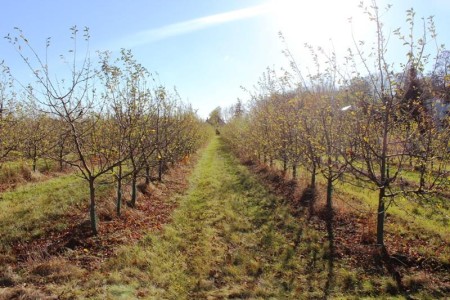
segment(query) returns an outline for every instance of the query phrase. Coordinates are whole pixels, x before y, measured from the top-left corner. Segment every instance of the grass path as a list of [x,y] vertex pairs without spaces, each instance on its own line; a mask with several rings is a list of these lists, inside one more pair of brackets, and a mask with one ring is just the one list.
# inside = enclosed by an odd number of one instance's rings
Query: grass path
[[[149,235],[137,245],[121,249],[115,259],[103,270],[109,273],[105,290],[111,298],[132,298],[137,295],[152,299],[222,299],[226,298],[297,299],[300,295],[321,296],[326,277],[322,271],[325,267],[317,243],[321,237],[310,232],[306,235],[299,221],[293,218],[286,207],[277,204],[278,199],[270,195],[260,183],[224,149],[219,137],[212,141],[203,154],[192,176],[190,190],[179,199],[179,208],[175,211],[172,222],[162,233]],[[303,235],[301,246],[294,241]]]

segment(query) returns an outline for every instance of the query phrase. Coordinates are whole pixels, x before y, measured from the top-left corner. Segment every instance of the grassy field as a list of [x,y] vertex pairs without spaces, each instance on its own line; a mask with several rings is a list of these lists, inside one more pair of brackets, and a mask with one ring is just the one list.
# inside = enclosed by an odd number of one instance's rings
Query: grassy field
[[28,160],[24,159],[19,159],[14,161],[5,162],[0,165],[0,190],[2,191],[8,189],[10,189],[27,182],[36,182],[41,181],[47,179],[47,174],[56,172],[58,168],[53,160],[41,159],[37,160],[36,169],[39,172],[32,172],[32,162]]
[[[449,228],[450,220],[450,206],[447,198],[436,195],[430,195],[426,197],[420,197],[413,195],[397,196],[391,203],[388,199],[388,204],[386,223],[386,231],[391,240],[386,242],[388,248],[391,241],[395,239],[397,243],[402,240],[417,240],[426,241],[426,243],[421,242],[419,247],[415,251],[426,257],[432,257],[442,263],[448,265],[450,264],[450,232]],[[364,187],[359,187],[347,182],[338,182],[335,186],[334,201],[346,210],[350,210],[357,214],[375,217],[378,203],[378,191]],[[410,179],[415,176],[409,172]],[[440,248],[440,252],[435,250]]]
[[[324,299],[404,299],[408,296],[414,299],[428,299],[445,298],[445,292],[433,287],[434,282],[426,272],[419,271],[404,275],[404,283],[408,290],[407,294],[401,293],[392,277],[384,270],[374,270],[358,264],[350,256],[336,257],[330,265],[330,250],[324,226],[316,217],[307,216],[306,208],[295,208],[281,197],[275,195],[259,177],[244,166],[227,150],[220,138],[215,138],[202,152],[191,176],[189,187],[186,192],[164,200],[177,205],[171,220],[162,230],[149,232],[134,242],[116,247],[113,254],[97,267],[88,269],[70,262],[70,253],[49,258],[46,262],[32,263],[29,268],[14,276],[22,276],[21,295],[56,296],[60,299]],[[20,195],[22,190],[3,194],[2,208],[10,210],[0,216],[9,220],[0,227],[2,233],[9,230],[16,233],[1,238],[6,240],[31,238],[42,233],[37,228],[46,228],[52,224],[63,226],[57,221],[58,211],[64,211],[75,205],[83,196],[71,197],[67,195],[77,195],[79,180],[67,176],[40,184],[39,194],[42,199],[30,199],[32,194],[25,185],[21,202],[14,201],[14,195]],[[33,207],[39,207],[38,212],[33,212],[32,224],[36,224],[36,229],[28,228],[31,224],[24,221],[14,229],[7,224],[20,220],[30,213]],[[340,187],[340,196],[360,197],[365,193],[357,191],[347,191]],[[53,202],[48,196],[54,193],[68,201],[58,204]],[[59,195],[57,186],[65,185],[74,188],[63,195]],[[11,296],[12,289],[0,288],[0,298]],[[90,250],[72,255],[96,256]],[[31,206],[30,201],[37,201],[38,206]],[[57,211],[46,211],[53,206]],[[22,286],[26,282],[31,283],[26,288]],[[425,235],[435,231],[432,227]],[[406,225],[403,230],[411,230]]]
[[[25,243],[31,239],[39,237],[47,232],[55,230],[62,230],[70,225],[60,221],[62,217],[75,210],[86,207],[88,196],[87,183],[83,180],[75,175],[65,175],[37,183],[28,183],[23,185],[12,191],[3,192],[0,196],[0,233],[0,249],[3,251],[8,251],[11,244],[19,242]],[[100,188],[99,195],[103,195],[104,189]]]

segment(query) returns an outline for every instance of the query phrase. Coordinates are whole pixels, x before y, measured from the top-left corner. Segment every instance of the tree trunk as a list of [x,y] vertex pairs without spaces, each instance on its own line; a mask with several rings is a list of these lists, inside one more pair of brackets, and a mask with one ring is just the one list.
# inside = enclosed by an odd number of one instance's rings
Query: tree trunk
[[163,160],[159,160],[158,173],[158,181],[162,182],[160,181],[162,181],[163,171]]
[[379,198],[377,214],[377,244],[381,246],[384,246],[384,230],[385,210],[385,187],[384,186],[380,188],[379,193]]
[[422,160],[420,166],[420,175],[419,188],[419,192],[420,190],[421,192],[425,185],[425,173],[426,169],[425,165]]
[[37,157],[35,156],[33,157],[32,168],[33,172],[36,172],[37,166]]
[[32,167],[33,172],[36,172],[37,164],[37,150],[35,145],[33,148],[33,152]]
[[334,254],[335,256],[334,240],[333,223],[334,213],[332,205],[332,198],[333,186],[332,173],[333,172],[329,171],[327,182],[327,193],[326,200],[327,216],[326,223],[327,231],[329,246],[328,271],[328,277],[325,289],[325,293],[329,294],[332,288],[334,279]]
[[122,215],[121,214],[122,195],[122,166],[120,163],[118,167],[117,182],[117,196],[116,211],[118,216]]
[[389,168],[388,163],[388,137],[390,121],[389,121],[391,102],[385,102],[386,109],[384,117],[383,126],[383,130],[382,151],[380,157],[380,179],[378,184],[379,188],[379,198],[377,214],[377,244],[384,247],[384,230],[385,208],[385,202],[386,188],[388,188],[388,178],[389,173],[388,168]]
[[284,158],[283,161],[283,174],[286,175],[288,168],[288,162],[286,158]]
[[135,208],[134,207],[136,206],[137,190],[137,174],[133,172],[132,176],[131,189],[131,201],[130,199],[131,207]]
[[91,228],[94,235],[97,235],[98,233],[98,228],[96,212],[95,201],[95,193],[94,178],[89,178],[90,201],[90,218]]
[[332,194],[333,188],[331,174],[329,174],[329,178],[327,178],[327,191],[326,202],[327,212],[327,216],[329,220],[332,220],[333,216],[332,199]]
[[60,145],[59,154],[58,161],[59,159],[59,167],[60,171],[63,171],[63,160],[64,146],[62,145]]
[[316,167],[314,164],[313,169],[311,175],[311,180],[310,187],[313,189],[315,189],[316,183]]
[[297,179],[297,168],[296,164],[293,164],[292,167],[292,175],[293,179]]
[[150,179],[150,170],[151,170],[149,165],[147,164],[146,163],[145,172],[145,184],[148,185],[149,185],[151,180]]
[[330,247],[330,255],[333,255],[334,249],[334,242],[333,225],[333,221],[334,215],[332,203],[333,183],[333,171],[331,167],[331,159],[329,156],[328,161],[328,166],[327,190],[326,201],[327,219],[326,224],[327,222],[327,230]]

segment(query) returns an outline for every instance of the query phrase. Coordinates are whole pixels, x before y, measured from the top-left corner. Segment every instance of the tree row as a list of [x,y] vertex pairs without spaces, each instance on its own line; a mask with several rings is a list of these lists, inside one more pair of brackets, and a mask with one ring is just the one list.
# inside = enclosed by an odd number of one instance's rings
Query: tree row
[[322,176],[326,191],[327,222],[329,238],[333,241],[333,186],[339,181],[377,191],[378,197],[376,242],[384,250],[384,225],[387,208],[399,197],[413,198],[417,201],[427,201],[434,195],[445,192],[449,188],[450,136],[450,99],[449,52],[441,47],[432,51],[434,58],[426,53],[430,45],[425,42],[436,37],[433,19],[424,20],[423,33],[417,39],[413,33],[417,32],[413,10],[406,12],[409,38],[402,35],[401,29],[394,32],[406,47],[405,63],[389,62],[388,37],[381,18],[379,9],[374,1],[365,11],[374,25],[376,34],[374,42],[356,41],[353,49],[349,49],[346,56],[340,61],[335,52],[308,46],[313,64],[309,71],[298,63],[288,48],[284,50],[292,70],[282,70],[281,74],[270,68],[262,75],[253,90],[248,91],[250,97],[247,111],[243,113],[241,101],[229,110],[228,122],[222,130],[223,137],[241,156],[270,165],[279,165],[285,174],[289,172],[297,179],[299,167],[309,175],[309,188],[314,191],[317,185],[317,176]]
[[[15,36],[7,36],[8,41],[12,44],[33,77],[33,82],[25,84],[13,77],[8,67],[3,69],[3,79],[0,83],[0,141],[0,162],[22,158],[30,159],[35,171],[37,159],[44,158],[56,160],[61,170],[67,166],[76,169],[89,187],[89,212],[92,231],[96,234],[98,230],[95,191],[97,178],[113,175],[117,188],[116,211],[120,216],[123,199],[123,185],[130,181],[131,189],[130,207],[136,205],[138,180],[142,179],[146,185],[152,180],[161,180],[165,171],[172,165],[188,158],[207,139],[207,129],[190,105],[184,104],[175,89],[171,90],[158,83],[156,78],[136,60],[131,52],[123,49],[114,59],[111,52],[99,52],[96,63],[92,62],[89,52],[89,33],[86,28],[80,38],[77,27],[73,27],[70,32],[74,47],[69,51],[70,59],[61,56],[64,68],[57,65],[56,71],[51,70],[49,57],[40,55],[30,44],[18,28]],[[45,54],[49,51],[51,43],[48,39]]]

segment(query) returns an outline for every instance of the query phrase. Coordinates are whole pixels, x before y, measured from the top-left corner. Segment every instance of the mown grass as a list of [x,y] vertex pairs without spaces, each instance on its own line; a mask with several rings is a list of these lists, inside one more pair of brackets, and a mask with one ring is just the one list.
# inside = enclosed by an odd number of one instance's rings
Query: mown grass
[[[393,282],[390,277],[380,274],[369,277],[364,274],[364,270],[352,269],[343,262],[336,262],[334,270],[328,267],[329,250],[325,232],[314,229],[305,218],[293,216],[289,206],[284,204],[283,199],[271,195],[261,183],[224,148],[220,139],[214,139],[204,152],[192,176],[190,188],[186,195],[171,200],[179,202],[179,206],[174,213],[172,223],[168,224],[162,232],[149,234],[136,244],[122,247],[117,251],[116,256],[107,262],[100,271],[94,273],[82,283],[69,282],[64,286],[58,286],[54,292],[69,297],[96,299],[317,299],[326,297],[340,299],[355,299],[397,294],[389,284]],[[325,287],[331,278],[330,290],[326,292]]]
[[[439,196],[439,194],[431,194],[420,197],[412,193],[402,196],[401,194],[393,199],[392,203],[387,199],[389,204],[388,209],[388,214],[410,224],[412,230],[417,230],[426,231],[426,234],[431,234],[438,235],[442,238],[448,240],[450,239],[448,228],[450,221],[450,205],[447,199]],[[357,204],[351,199],[356,199],[365,205],[358,208],[375,212],[378,205],[378,192],[375,186],[363,182],[349,176],[345,176],[345,180],[336,182],[335,187],[336,197],[341,199],[351,206]],[[409,170],[404,170],[402,176],[412,182],[418,183],[418,172]],[[310,176],[304,167],[298,166],[300,176]],[[325,184],[323,177],[319,175],[316,180],[321,184]],[[279,162],[275,166],[280,169]]]
[[23,159],[17,159],[19,160],[5,162],[0,165],[0,184],[7,185],[12,185],[25,183],[31,181],[38,181],[41,174],[47,172],[56,171],[57,167],[55,162],[51,160],[43,159],[38,159],[36,167],[36,172],[32,172],[32,165],[31,161]]
[[[0,248],[1,252],[8,252],[12,244],[19,242],[23,243],[41,236],[47,232],[54,230],[59,231],[67,228],[70,224],[66,223],[62,217],[75,210],[80,208],[85,209],[88,203],[89,192],[87,182],[73,174],[49,179],[43,182],[31,183],[24,184],[13,191],[4,192],[0,194]],[[97,189],[97,196],[100,197],[110,188],[106,185],[99,185]]]
[[[449,264],[450,260],[450,247],[444,247],[439,253],[432,250],[440,247],[443,243],[448,245],[450,241],[449,221],[450,211],[448,205],[447,200],[433,196],[425,198],[400,197],[395,198],[388,208],[387,212],[386,231],[406,239],[419,239],[427,242],[428,246],[418,248],[418,253],[427,257],[433,258],[444,264]],[[357,199],[368,205],[370,211],[375,215],[377,205],[378,197],[377,191],[369,190],[365,188],[356,187],[347,183],[341,183],[336,186],[336,197],[343,199]],[[351,200],[349,202],[354,204],[356,203]],[[437,245],[437,247],[430,247],[433,245]],[[387,245],[389,248],[389,241]]]
[[[449,229],[450,219],[450,207],[448,199],[441,197],[437,194],[418,196],[414,194],[407,194],[403,196],[400,195],[392,199],[386,199],[388,204],[387,215],[386,230],[404,237],[411,236],[425,240],[428,240],[430,244],[434,244],[450,243],[450,233]],[[340,202],[346,209],[365,216],[370,214],[375,217],[378,204],[378,192],[375,187],[362,182],[348,176],[346,176],[344,181],[337,181],[334,188],[334,199],[335,203]],[[441,252],[431,255],[443,263],[449,264],[450,258],[450,247],[445,247]],[[413,171],[404,171],[409,180],[418,180],[417,172]],[[300,176],[310,176],[304,168],[299,167]],[[317,176],[318,184],[325,185],[325,179],[321,176]],[[419,251],[423,255],[430,256],[425,247]],[[275,165],[279,169],[279,162]]]

